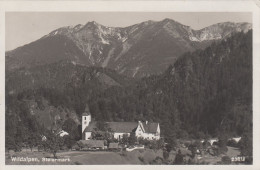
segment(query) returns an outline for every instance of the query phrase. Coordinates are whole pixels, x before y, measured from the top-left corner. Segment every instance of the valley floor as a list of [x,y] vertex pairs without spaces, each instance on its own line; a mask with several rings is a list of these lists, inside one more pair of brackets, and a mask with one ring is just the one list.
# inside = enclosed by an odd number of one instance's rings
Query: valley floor
[[[61,152],[57,153],[58,159],[60,159],[55,161],[57,162],[53,162],[53,155],[47,152],[40,152],[36,151],[24,150],[20,152],[14,152],[6,153],[5,157],[6,159],[6,165],[118,165],[120,164],[125,165],[130,164],[135,165],[150,164],[158,157],[163,158],[163,151],[159,150],[155,151],[150,149],[146,149],[144,150],[135,150],[131,152],[125,152],[127,151],[120,152],[100,151],[96,152],[84,151],[69,151]],[[217,157],[208,155],[204,155],[198,162],[204,162],[207,164],[215,164],[221,160],[221,156]],[[238,149],[232,147],[228,147],[228,152],[225,154],[230,157],[236,156],[240,153]],[[190,151],[185,148],[180,148],[182,153],[185,155],[185,159],[188,160],[189,158]],[[171,165],[174,159],[175,159],[176,151],[171,151],[168,160]],[[31,158],[36,158],[37,161],[34,160],[29,162],[27,161],[17,161],[11,160],[15,158],[22,158],[26,159]],[[44,161],[43,158],[50,158],[50,160]]]

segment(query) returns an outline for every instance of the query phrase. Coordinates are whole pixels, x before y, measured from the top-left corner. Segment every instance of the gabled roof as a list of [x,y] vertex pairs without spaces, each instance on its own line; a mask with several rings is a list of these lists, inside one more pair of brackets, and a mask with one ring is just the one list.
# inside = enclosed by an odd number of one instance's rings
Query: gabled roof
[[[138,123],[136,122],[106,122],[109,128],[111,128],[112,132],[125,133],[127,133],[134,132],[137,127]],[[96,123],[97,122],[90,122],[89,126],[83,131],[86,132],[92,132],[96,127],[97,129]]]
[[109,127],[110,127],[113,132],[130,133],[135,131],[138,125],[138,123],[136,122],[107,122],[108,126]]
[[[135,131],[138,126],[138,122],[106,122],[109,128],[111,128],[112,132],[123,133],[128,133],[135,132]],[[156,133],[158,125],[158,123],[148,122],[147,124],[143,122],[142,123],[142,124],[146,133]],[[83,131],[85,132],[92,132],[96,127],[97,129],[96,122],[92,121],[94,122],[90,122],[89,126]]]
[[112,148],[110,149],[114,148],[118,148],[119,147],[118,143],[109,143],[109,148]]
[[142,123],[145,131],[145,133],[156,133],[157,131],[158,123],[148,122],[147,124],[144,122]]
[[99,147],[104,147],[104,140],[80,140],[79,142],[85,146],[90,147],[88,148]]

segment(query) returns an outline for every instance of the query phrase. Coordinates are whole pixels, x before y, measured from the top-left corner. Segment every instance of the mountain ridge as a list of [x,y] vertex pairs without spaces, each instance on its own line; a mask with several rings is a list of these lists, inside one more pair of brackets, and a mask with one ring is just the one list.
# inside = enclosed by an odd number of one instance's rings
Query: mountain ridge
[[[52,60],[58,61],[61,60],[70,60],[71,62],[88,66],[94,66],[111,68],[122,74],[133,77],[143,77],[148,75],[161,73],[171,64],[175,62],[177,58],[186,52],[191,52],[197,49],[203,49],[213,42],[229,37],[233,33],[242,31],[246,32],[252,28],[252,25],[248,23],[235,23],[227,22],[214,24],[199,30],[195,30],[176,21],[167,18],[161,21],[147,21],[125,27],[108,27],[100,24],[94,21],[89,22],[84,25],[79,24],[74,26],[69,26],[58,28],[36,41],[16,49],[12,51],[6,52],[7,64],[7,69],[12,69],[22,67],[31,67],[38,64],[45,63],[52,63]],[[51,42],[59,36],[64,36],[64,42],[58,42],[61,49],[52,49],[53,53],[45,52],[50,50],[49,42],[43,43],[47,39]],[[31,47],[28,51],[28,47],[33,46],[37,43],[40,44],[37,51]],[[68,52],[66,49],[73,49],[73,53]],[[44,62],[41,61],[44,57]],[[54,43],[52,46],[56,46]]]

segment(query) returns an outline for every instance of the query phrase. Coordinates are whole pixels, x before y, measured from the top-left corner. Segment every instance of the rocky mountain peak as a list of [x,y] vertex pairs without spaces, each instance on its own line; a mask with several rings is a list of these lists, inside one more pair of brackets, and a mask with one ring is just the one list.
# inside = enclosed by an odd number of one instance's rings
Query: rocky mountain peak
[[[75,26],[69,26],[58,28],[42,38],[37,43],[39,49],[34,48],[35,42],[30,44],[31,48],[26,48],[20,47],[19,50],[8,51],[6,60],[9,60],[10,56],[17,56],[18,58],[16,63],[15,57],[12,58],[12,62],[8,62],[16,68],[22,65],[18,62],[23,56],[28,60],[28,55],[33,56],[39,55],[39,50],[46,53],[41,55],[54,60],[53,56],[61,55],[62,56],[72,57],[77,64],[83,64],[87,63],[93,66],[97,66],[106,67],[114,69],[120,73],[132,76],[142,76],[159,73],[169,65],[174,63],[179,56],[186,52],[207,47],[211,42],[223,39],[229,37],[232,33],[241,32],[246,32],[252,28],[252,25],[248,23],[236,23],[228,22],[215,24],[196,31],[190,27],[168,18],[161,21],[155,21],[149,20],[141,23],[126,27],[110,27],[102,25],[94,21],[88,22],[85,25],[79,24]],[[54,48],[59,46],[58,44],[53,47],[54,49],[53,55],[47,48],[51,41],[53,43],[57,42],[62,43],[60,49]],[[34,60],[39,63],[34,57],[23,63],[29,63]],[[6,66],[10,68],[15,68],[12,66]],[[68,43],[71,46],[69,50]],[[84,57],[84,63],[81,61]],[[60,38],[62,36],[65,38]]]

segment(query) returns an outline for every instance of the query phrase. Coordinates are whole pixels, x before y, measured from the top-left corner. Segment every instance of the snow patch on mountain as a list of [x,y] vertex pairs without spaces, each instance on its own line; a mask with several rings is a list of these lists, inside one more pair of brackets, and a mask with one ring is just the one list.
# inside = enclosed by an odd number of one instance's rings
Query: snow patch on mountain
[[108,40],[106,40],[101,36],[103,35],[100,35],[101,41],[103,44],[110,44]]
[[107,58],[106,57],[103,63],[102,62],[102,67],[106,67],[108,65],[109,61],[114,53],[115,48],[112,48],[109,52]]

